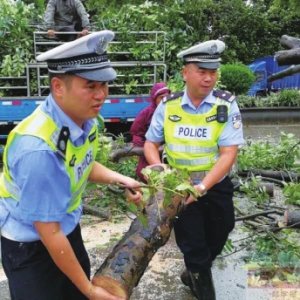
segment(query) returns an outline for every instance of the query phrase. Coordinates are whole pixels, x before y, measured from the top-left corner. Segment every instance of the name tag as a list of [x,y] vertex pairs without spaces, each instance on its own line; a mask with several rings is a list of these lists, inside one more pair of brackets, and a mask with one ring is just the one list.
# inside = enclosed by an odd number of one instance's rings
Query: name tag
[[198,126],[180,125],[176,125],[175,130],[174,137],[179,138],[184,138],[192,140],[211,140],[212,136],[212,128],[209,126]]

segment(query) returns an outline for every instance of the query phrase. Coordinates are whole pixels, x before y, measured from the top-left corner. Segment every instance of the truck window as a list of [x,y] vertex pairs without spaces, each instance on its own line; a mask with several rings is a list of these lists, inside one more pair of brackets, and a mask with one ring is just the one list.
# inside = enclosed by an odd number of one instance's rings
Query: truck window
[[257,71],[255,72],[256,80],[254,81],[258,82],[263,81],[265,78],[265,72],[263,71]]

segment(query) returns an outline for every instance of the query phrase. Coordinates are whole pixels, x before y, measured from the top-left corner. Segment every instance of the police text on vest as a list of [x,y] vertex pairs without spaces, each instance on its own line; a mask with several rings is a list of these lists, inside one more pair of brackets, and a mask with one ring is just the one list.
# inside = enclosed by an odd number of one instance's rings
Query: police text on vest
[[182,125],[178,125],[176,126],[175,127],[175,132],[174,137],[183,139],[182,138],[194,140],[211,140],[212,134],[212,128],[209,126],[198,126]]
[[84,158],[80,163],[76,164],[74,169],[75,175],[76,184],[81,179],[85,171],[86,171],[93,160],[93,153],[92,149],[89,149],[86,154]]

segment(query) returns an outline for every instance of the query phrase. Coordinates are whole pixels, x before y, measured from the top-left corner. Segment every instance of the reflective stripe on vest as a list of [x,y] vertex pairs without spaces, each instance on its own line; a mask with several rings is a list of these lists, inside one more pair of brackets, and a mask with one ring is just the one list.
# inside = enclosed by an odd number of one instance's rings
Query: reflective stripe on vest
[[186,145],[170,144],[168,144],[168,148],[172,151],[179,152],[196,153],[208,153],[215,152],[219,149],[218,148],[217,146],[213,147],[202,147]]
[[[9,197],[18,200],[19,198],[19,190],[11,177],[7,164],[7,150],[14,139],[21,135],[31,135],[39,138],[43,140],[55,151],[57,150],[56,146],[59,136],[60,130],[50,117],[37,108],[32,115],[31,115],[18,124],[10,133],[7,142],[5,150],[3,154],[3,164],[4,162],[3,172],[0,178],[0,196],[4,198]],[[98,134],[97,123],[95,122],[88,136],[93,138],[87,138],[85,142],[82,146],[76,147],[68,140],[67,142],[65,158],[64,162],[66,170],[70,178],[71,183],[70,192],[71,194],[70,203],[67,211],[70,212],[78,208],[81,203],[81,197],[87,182],[88,177],[93,166],[98,148]]]
[[226,124],[217,122],[216,118],[218,105],[227,105],[229,108],[230,103],[219,98],[216,99],[216,102],[212,108],[207,112],[203,114],[190,114],[184,111],[181,106],[181,98],[166,102],[166,106],[164,122],[165,149],[169,164],[173,167],[180,169],[186,169],[189,171],[199,171],[210,170],[218,159],[219,155],[218,148],[218,140],[221,133]]

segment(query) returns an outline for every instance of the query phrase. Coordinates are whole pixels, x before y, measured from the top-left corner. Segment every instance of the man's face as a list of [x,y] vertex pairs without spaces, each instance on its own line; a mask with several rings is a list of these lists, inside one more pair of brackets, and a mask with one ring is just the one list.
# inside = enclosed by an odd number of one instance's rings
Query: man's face
[[108,94],[108,82],[99,82],[89,81],[80,77],[76,76],[72,76],[69,80],[61,80],[62,88],[58,98],[58,102],[60,106],[63,110],[78,126],[82,127],[84,121],[97,117]]
[[195,64],[192,63],[185,66],[184,67],[182,72],[184,80],[185,80],[188,93],[191,97],[201,100],[208,95],[215,85],[217,81],[218,77],[218,69],[204,69],[200,68]]

